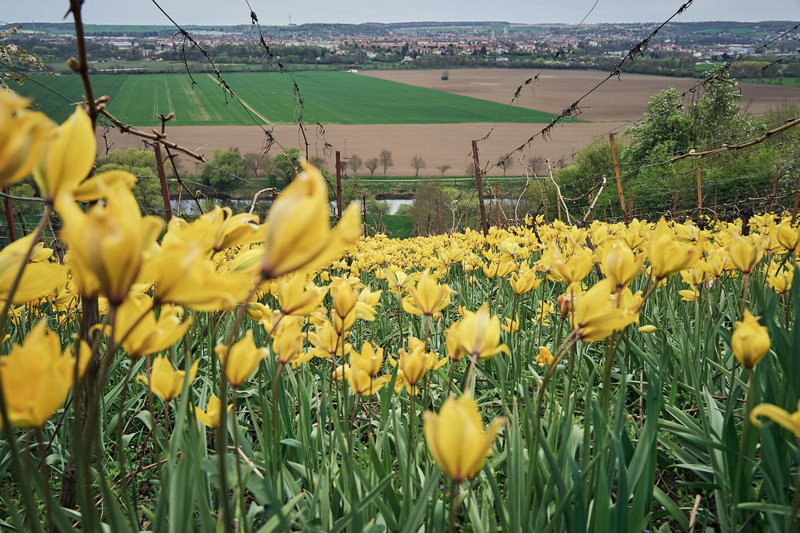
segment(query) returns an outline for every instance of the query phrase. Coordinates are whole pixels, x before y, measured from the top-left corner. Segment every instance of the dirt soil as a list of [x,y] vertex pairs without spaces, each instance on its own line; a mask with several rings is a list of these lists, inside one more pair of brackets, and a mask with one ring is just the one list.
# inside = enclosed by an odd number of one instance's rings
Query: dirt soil
[[[494,125],[484,123],[462,124],[394,125],[325,125],[324,133],[310,126],[305,133],[310,145],[309,154],[326,158],[333,169],[334,150],[340,150],[343,158],[355,154],[364,159],[376,157],[383,148],[392,151],[394,164],[387,173],[390,177],[415,175],[410,163],[415,154],[420,156],[428,163],[421,175],[439,175],[436,166],[450,165],[445,175],[463,175],[471,160],[471,140],[484,138]],[[624,74],[621,81],[612,79],[585,100],[581,119],[595,121],[591,123],[568,123],[557,126],[548,140],[537,138],[524,152],[528,158],[540,156],[556,161],[564,158],[568,163],[573,155],[591,141],[593,136],[625,126],[627,121],[640,119],[645,112],[648,98],[672,84],[684,91],[698,81],[690,79]],[[508,103],[517,87],[536,71],[493,69],[458,69],[450,71],[449,81],[441,81],[441,71],[391,71],[367,72],[363,74],[500,102]],[[214,150],[238,147],[241,153],[258,152],[264,147],[265,135],[257,126],[174,126],[167,128],[168,139],[211,158]],[[535,83],[522,91],[519,105],[558,113],[604,77],[603,73],[595,71],[545,71]],[[507,124],[498,116],[498,122],[487,139],[479,143],[481,164],[496,162],[542,129],[544,124]],[[789,101],[800,102],[800,88],[757,84],[741,84],[744,104],[753,113],[760,113]],[[297,126],[273,126],[273,135],[283,147],[303,147],[303,139]],[[138,138],[115,131],[107,132],[107,141],[111,148],[142,147]],[[516,161],[507,168],[510,175],[523,172],[521,163]],[[98,154],[106,152],[106,142],[98,129]],[[488,175],[503,175],[502,168],[491,168]],[[186,170],[197,171],[193,162],[187,162]],[[277,155],[281,148],[275,145],[269,154]],[[358,174],[369,176],[368,171],[362,167]],[[380,167],[374,175],[383,175]],[[325,150],[326,142],[334,148]]]
[[[384,71],[365,71],[360,74],[508,104],[517,88],[541,71],[535,70],[501,69],[456,69],[449,71],[449,80],[441,80],[441,70]],[[638,120],[645,114],[647,101],[656,93],[673,85],[682,93],[701,81],[696,79],[630,74],[624,74],[619,78],[613,78],[581,102],[580,107],[584,108],[579,118],[583,120],[598,121]],[[608,73],[597,71],[545,70],[538,78],[520,92],[519,106],[558,114],[606,77]],[[739,102],[752,113],[759,114],[781,105],[786,101],[800,103],[800,87],[747,83],[740,83],[743,99]]]

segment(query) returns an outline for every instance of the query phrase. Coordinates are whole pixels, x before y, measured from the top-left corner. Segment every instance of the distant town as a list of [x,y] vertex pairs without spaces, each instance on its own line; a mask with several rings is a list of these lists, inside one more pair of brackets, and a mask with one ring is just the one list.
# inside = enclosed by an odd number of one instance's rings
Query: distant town
[[[657,24],[585,24],[580,27],[558,24],[523,25],[504,22],[420,22],[388,24],[317,24],[274,26],[247,25],[222,27],[189,26],[185,28],[220,70],[321,69],[440,68],[474,67],[607,69],[612,67],[638,42],[652,31]],[[628,71],[663,75],[698,76],[716,64],[738,58],[734,76],[779,82],[800,77],[797,32],[790,32],[793,22],[706,22],[669,24],[646,46],[640,59]],[[111,72],[169,72],[187,68],[202,70],[209,66],[201,52],[183,39],[174,26],[87,25],[88,51],[93,70]],[[53,72],[68,72],[64,62],[75,52],[71,25],[27,22],[0,27],[0,31],[19,28],[10,40],[34,54]]]

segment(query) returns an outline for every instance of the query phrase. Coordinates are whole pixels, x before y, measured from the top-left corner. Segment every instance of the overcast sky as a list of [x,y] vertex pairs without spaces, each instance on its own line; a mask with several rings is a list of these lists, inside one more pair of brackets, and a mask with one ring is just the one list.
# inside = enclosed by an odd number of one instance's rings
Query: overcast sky
[[[574,24],[580,21],[596,0],[401,0],[387,1],[365,0],[295,0],[291,1],[249,0],[263,25],[285,25],[290,21],[296,24],[330,22],[350,23],[424,21],[505,21],[517,23],[537,23],[556,22]],[[694,4],[676,21],[693,21],[730,20],[737,21],[800,20],[800,0],[695,0]],[[249,23],[249,12],[245,0],[158,0],[161,5],[181,25],[227,25]],[[84,0],[84,22],[102,24],[165,24],[169,23],[150,0]],[[601,0],[587,22],[653,22],[665,20],[682,4],[684,0]],[[64,14],[69,0],[0,0],[0,20],[7,22],[39,21],[56,23]]]

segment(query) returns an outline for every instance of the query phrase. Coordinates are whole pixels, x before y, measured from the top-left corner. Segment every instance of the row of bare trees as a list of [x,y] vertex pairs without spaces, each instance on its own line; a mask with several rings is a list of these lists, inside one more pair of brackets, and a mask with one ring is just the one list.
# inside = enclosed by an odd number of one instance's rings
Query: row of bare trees
[[[378,168],[382,168],[385,177],[389,168],[394,166],[392,152],[384,148],[377,157],[364,160],[357,154],[351,155],[346,162],[347,167],[355,176],[362,167],[367,169],[372,177]],[[529,173],[536,175],[546,172],[546,166],[542,157],[536,157],[524,161],[523,165]],[[415,154],[410,161],[410,165],[414,170],[414,176],[418,177],[421,170],[427,168],[427,162],[422,156]],[[502,168],[504,176],[515,164],[515,159],[509,158],[499,161],[496,166]],[[443,177],[446,172],[451,169],[451,165],[442,164],[435,167]],[[469,175],[474,175],[474,166],[469,162],[464,171]]]

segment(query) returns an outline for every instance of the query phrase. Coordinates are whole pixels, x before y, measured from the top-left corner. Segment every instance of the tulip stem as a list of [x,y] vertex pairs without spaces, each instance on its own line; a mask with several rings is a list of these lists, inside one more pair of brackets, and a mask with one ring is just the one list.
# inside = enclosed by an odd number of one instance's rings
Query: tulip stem
[[400,329],[398,342],[401,347],[405,337],[404,330],[403,319],[402,298],[400,288],[398,288],[398,312]]
[[[237,387],[232,387],[232,424],[234,443],[234,457],[236,462],[237,490],[240,507],[239,531],[247,532],[247,515],[244,497],[244,488],[242,480],[241,465],[239,458],[240,447],[239,446],[239,433],[237,415]],[[227,410],[223,404],[221,408]]]
[[478,357],[478,353],[472,356],[463,392],[467,392],[470,388],[470,386],[475,366]]
[[457,361],[453,360],[451,360],[450,364],[450,368],[448,384],[448,396],[453,390],[453,386],[454,374],[455,368]]
[[54,527],[52,517],[51,498],[49,472],[46,460],[47,456],[47,449],[45,445],[43,433],[41,427],[37,427],[35,430],[38,446],[38,452],[40,460],[40,473],[42,480],[42,484],[44,492],[45,509],[48,527],[52,530]]
[[458,495],[458,483],[454,480],[451,481],[450,502],[449,531],[450,533],[454,533],[456,531],[457,511],[456,502]]
[[743,291],[742,302],[741,307],[740,318],[744,316],[744,313],[746,309],[748,292],[749,284],[750,272],[744,274],[743,279]]
[[118,462],[120,471],[121,494],[125,503],[128,507],[129,518],[133,514],[135,517],[135,509],[129,499],[127,488],[126,460],[122,438],[125,424],[124,423],[125,402],[126,398],[127,390],[134,366],[134,361],[131,359],[129,367],[122,385],[120,396],[120,402],[118,426],[116,442]]
[[748,390],[746,402],[746,408],[744,416],[742,437],[740,443],[735,474],[735,481],[732,487],[733,493],[733,503],[732,507],[733,513],[733,531],[737,530],[736,526],[738,522],[738,511],[737,507],[740,500],[740,494],[742,470],[744,454],[748,439],[751,425],[750,420],[750,414],[753,404],[753,398],[755,391],[753,368],[747,368],[748,378]]
[[800,469],[798,469],[795,478],[795,494],[793,498],[791,509],[790,519],[790,523],[796,531],[796,521],[798,510],[800,507]]
[[411,470],[412,454],[412,450],[414,442],[414,430],[413,432],[415,413],[415,400],[416,386],[413,386],[414,392],[409,394],[410,400],[408,415],[408,433],[409,437],[407,455],[407,469],[410,476]]
[[[519,379],[521,379],[522,363],[522,355],[520,352],[520,331],[518,326],[515,338],[515,352],[511,359],[513,371],[512,375],[514,380],[513,387],[516,391],[516,385]],[[510,327],[509,326],[509,331],[511,335],[514,335],[514,322],[518,304],[519,296],[515,291],[513,302]]]
[[284,364],[279,361],[277,367],[273,385],[272,406],[273,454],[278,466],[280,461],[278,457],[279,453],[278,438],[278,431],[280,422],[279,417],[278,398],[280,381],[279,380]]

